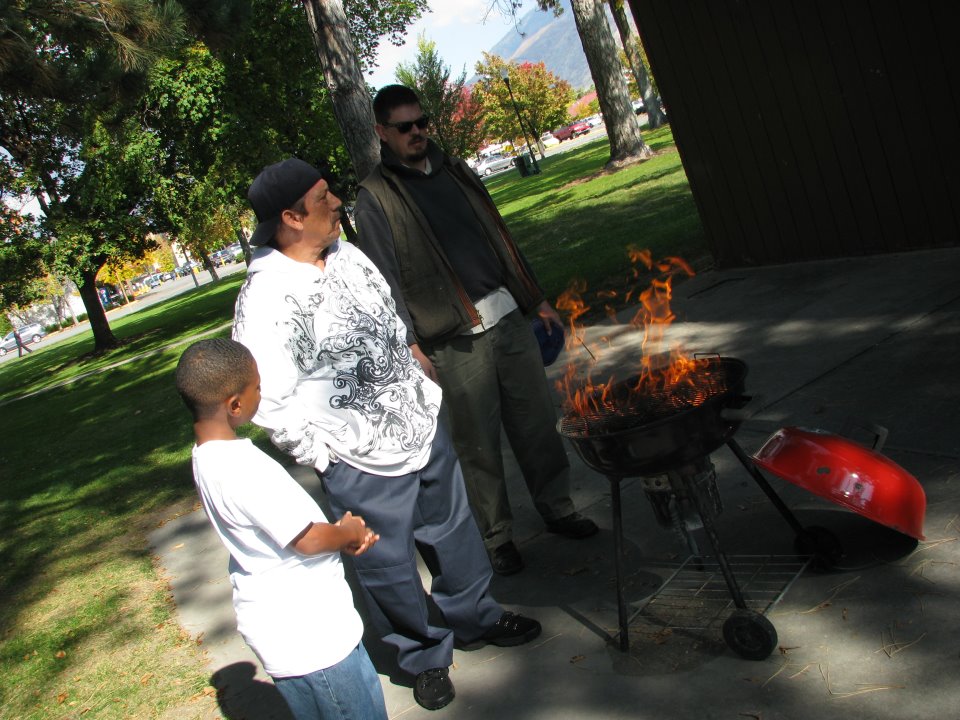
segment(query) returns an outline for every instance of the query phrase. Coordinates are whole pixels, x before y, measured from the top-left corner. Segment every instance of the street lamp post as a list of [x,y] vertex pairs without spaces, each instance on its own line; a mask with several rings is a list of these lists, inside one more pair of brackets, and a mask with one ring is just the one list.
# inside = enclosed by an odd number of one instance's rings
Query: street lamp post
[[526,127],[522,120],[518,106],[513,94],[509,78],[508,69],[504,66],[500,71],[500,75],[508,90],[522,133],[527,144],[527,149],[533,164],[534,174],[540,174],[540,169],[533,151],[530,139],[527,135]]

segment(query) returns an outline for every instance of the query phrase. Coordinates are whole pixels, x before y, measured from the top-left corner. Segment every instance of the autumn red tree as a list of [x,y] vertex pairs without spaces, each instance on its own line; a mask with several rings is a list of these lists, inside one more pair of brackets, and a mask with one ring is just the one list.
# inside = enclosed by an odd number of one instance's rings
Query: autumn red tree
[[498,56],[484,53],[483,60],[476,65],[476,73],[482,77],[474,87],[474,98],[483,108],[487,123],[488,135],[500,140],[522,141],[524,134],[518,123],[517,114],[505,82],[501,76],[501,70],[506,68],[512,91],[520,116],[535,140],[543,133],[568,122],[567,107],[573,99],[574,93],[569,83],[548,71],[543,63],[508,63]]
[[463,157],[474,154],[482,144],[485,136],[485,119],[482,106],[474,100],[470,89],[465,85],[466,77],[465,68],[457,78],[451,77],[451,68],[444,63],[437,50],[435,42],[422,35],[418,39],[418,55],[413,62],[399,65],[395,72],[396,81],[415,90],[420,98],[423,110],[431,119],[433,137],[445,152],[456,157]]

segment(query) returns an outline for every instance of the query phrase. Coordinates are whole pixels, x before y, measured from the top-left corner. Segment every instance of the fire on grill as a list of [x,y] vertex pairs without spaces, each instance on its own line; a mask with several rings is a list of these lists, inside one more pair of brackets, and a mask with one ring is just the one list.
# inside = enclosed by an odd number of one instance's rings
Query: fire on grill
[[[639,292],[635,287],[623,293],[625,301],[636,300],[639,307],[629,324],[642,333],[641,354],[630,377],[619,381],[611,372],[602,383],[594,381],[604,351],[599,342],[588,347],[580,319],[590,308],[584,300],[585,284],[575,281],[557,301],[558,309],[568,314],[569,330],[567,334],[568,363],[558,386],[565,405],[557,430],[570,440],[588,465],[604,474],[620,476],[653,475],[699,459],[718,448],[736,428],[720,415],[726,407],[742,408],[746,365],[737,359],[687,354],[681,346],[665,347],[667,329],[676,317],[670,306],[674,278],[679,275],[693,276],[693,270],[684,260],[675,257],[655,262],[649,251],[630,250],[630,257],[634,264],[633,277],[640,284],[649,276],[649,286]],[[608,315],[614,316],[615,292],[598,294],[606,303]],[[580,345],[589,352],[578,352]]]
[[[710,453],[726,444],[794,531],[796,551],[816,567],[830,568],[842,554],[838,539],[825,528],[803,527],[770,486],[757,466],[763,467],[789,481],[912,536],[920,538],[925,501],[917,480],[879,453],[880,440],[872,450],[857,446],[853,441],[819,431],[779,430],[753,458],[747,455],[733,437],[744,417],[746,364],[739,359],[716,355],[689,355],[678,346],[665,348],[666,330],[675,318],[670,306],[674,276],[694,274],[689,265],[677,257],[654,262],[649,252],[631,250],[631,260],[644,266],[652,276],[649,286],[641,292],[597,293],[602,300],[637,300],[640,305],[631,324],[642,332],[642,355],[625,380],[604,372],[605,380],[598,382],[601,343],[587,344],[579,319],[590,309],[583,298],[587,287],[577,281],[558,299],[557,309],[568,314],[570,330],[567,336],[568,364],[558,387],[565,402],[558,428],[589,467],[607,476],[611,485],[620,649],[629,649],[627,605],[623,592],[623,551],[620,480],[639,476],[659,524],[675,526],[688,541],[692,558],[700,554],[688,530],[702,527],[736,609],[723,623],[724,641],[742,658],[764,660],[778,644],[776,630],[762,612],[749,609],[713,524],[722,507]],[[890,503],[891,507],[867,507],[872,497],[910,498],[910,503]],[[856,501],[851,501],[849,487],[860,488]],[[910,511],[897,513],[893,505],[907,505]],[[615,318],[617,310],[608,303],[607,314]],[[634,269],[633,278],[641,282],[642,271]],[[863,490],[868,479],[874,483]]]
[[[636,286],[622,293],[622,301],[628,303],[635,300],[638,308],[629,324],[643,333],[641,356],[630,380],[618,383],[612,375],[603,382],[594,383],[593,375],[599,367],[597,360],[602,351],[598,344],[589,348],[584,341],[584,330],[578,322],[590,309],[583,297],[586,287],[582,281],[574,281],[557,301],[557,309],[568,314],[569,330],[567,337],[568,357],[574,358],[568,363],[558,388],[564,398],[564,415],[585,417],[614,415],[640,404],[649,405],[648,397],[657,397],[669,404],[674,397],[688,404],[696,404],[703,394],[704,372],[707,368],[707,362],[688,356],[678,346],[664,353],[665,332],[675,318],[670,306],[674,276],[680,275],[693,276],[695,272],[684,260],[674,257],[654,262],[650,251],[631,248],[628,253],[633,264],[632,279],[639,284],[646,279],[640,268],[646,268],[649,286],[638,292]],[[608,316],[616,318],[615,301],[621,300],[620,294],[613,291],[598,292]],[[576,360],[583,356],[575,352],[579,346],[587,348],[589,360]]]
[[726,414],[729,410],[741,408],[749,398],[744,395],[746,364],[735,358],[713,356],[695,361],[703,370],[685,377],[684,382],[645,393],[635,391],[634,379],[610,386],[602,405],[588,415],[566,412],[558,423],[559,433],[570,440],[577,452],[590,467],[604,474],[621,477],[655,475],[695,462],[720,447],[737,429],[739,422]]
[[675,414],[701,405],[709,399],[725,392],[728,386],[726,369],[714,358],[698,358],[690,361],[689,371],[679,381],[669,376],[661,376],[661,382],[643,384],[643,376],[636,376],[594,392],[593,396],[579,395],[578,412],[568,412],[561,421],[561,433],[567,436],[586,436],[610,434],[662,420]]

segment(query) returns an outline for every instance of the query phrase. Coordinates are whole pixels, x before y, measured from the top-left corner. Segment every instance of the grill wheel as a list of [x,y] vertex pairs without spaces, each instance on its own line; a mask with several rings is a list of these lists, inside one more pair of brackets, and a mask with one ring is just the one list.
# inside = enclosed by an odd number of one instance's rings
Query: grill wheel
[[732,650],[745,659],[752,660],[765,660],[777,646],[778,638],[776,630],[772,624],[764,615],[748,609],[736,609],[724,623],[722,629],[725,642]]

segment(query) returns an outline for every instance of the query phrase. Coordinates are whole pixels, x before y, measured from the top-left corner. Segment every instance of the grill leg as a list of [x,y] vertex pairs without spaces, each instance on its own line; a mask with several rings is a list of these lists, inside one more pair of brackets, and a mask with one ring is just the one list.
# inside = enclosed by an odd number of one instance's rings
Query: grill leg
[[720,567],[729,591],[736,607],[742,609],[747,608],[740,589],[726,556],[721,550],[719,537],[716,531],[712,517],[702,508],[702,499],[697,493],[692,476],[685,474],[680,474],[682,481],[702,520],[703,527]]
[[798,536],[804,533],[804,529],[793,513],[772,488],[752,460],[732,437],[727,442],[728,446],[742,464],[746,468],[760,488],[764,492],[793,530]]
[[619,630],[619,649],[625,653],[629,648],[629,632],[627,611],[623,588],[623,536],[620,485],[621,478],[608,476],[611,489],[615,559],[615,565]]

